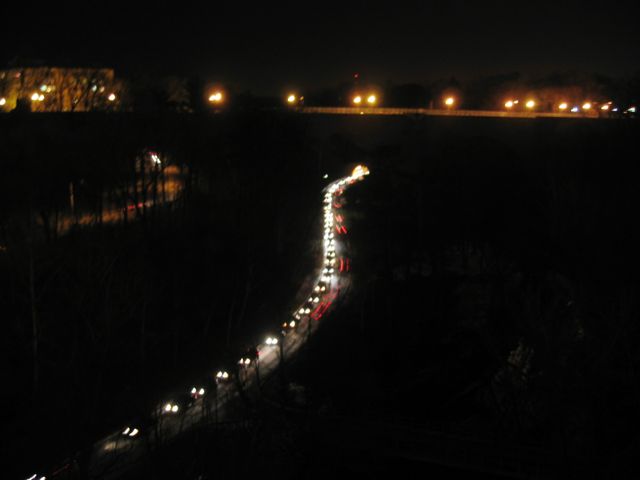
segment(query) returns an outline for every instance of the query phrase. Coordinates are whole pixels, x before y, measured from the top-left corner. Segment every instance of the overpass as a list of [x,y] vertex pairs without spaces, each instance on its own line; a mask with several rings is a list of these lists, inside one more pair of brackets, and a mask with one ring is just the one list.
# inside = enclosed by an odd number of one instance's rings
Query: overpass
[[471,110],[449,109],[405,108],[379,107],[303,107],[295,107],[296,112],[304,114],[349,115],[376,115],[399,116],[439,116],[462,117],[519,118],[529,119],[542,118],[552,118],[575,119],[579,118],[596,119],[610,119],[615,117],[605,116],[600,116],[597,111],[576,113],[566,113],[511,111]]

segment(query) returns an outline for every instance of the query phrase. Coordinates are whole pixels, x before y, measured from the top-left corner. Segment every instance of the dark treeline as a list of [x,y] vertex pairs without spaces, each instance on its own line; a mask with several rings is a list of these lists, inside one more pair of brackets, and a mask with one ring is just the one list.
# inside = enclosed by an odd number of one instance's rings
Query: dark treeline
[[312,106],[350,106],[354,91],[366,95],[370,92],[375,92],[379,98],[379,105],[389,107],[418,108],[443,108],[443,97],[453,95],[456,99],[456,108],[499,110],[503,110],[505,101],[519,99],[533,98],[538,104],[538,109],[553,110],[555,101],[577,102],[580,106],[584,101],[612,101],[616,104],[627,107],[635,104],[640,98],[640,74],[622,78],[614,77],[598,74],[588,74],[576,72],[561,72],[540,77],[529,76],[518,72],[507,72],[462,80],[454,77],[424,80],[424,82],[406,83],[396,82],[391,80],[381,84],[369,81],[364,77],[322,89],[313,90],[305,94],[304,104]]
[[[425,429],[481,438],[487,451],[498,452],[514,445],[536,445],[548,451],[557,475],[586,478],[625,477],[637,469],[640,392],[640,297],[637,207],[640,203],[637,144],[638,126],[633,123],[462,121],[425,120],[406,127],[400,136],[370,149],[368,161],[373,174],[349,193],[348,220],[354,267],[353,296],[316,340],[311,362],[301,366],[296,381],[309,384],[309,395],[317,409],[336,415],[423,425]],[[546,463],[549,458],[522,459],[523,463]]]
[[[146,414],[169,390],[186,388],[188,382],[235,358],[257,333],[279,323],[279,315],[287,311],[302,278],[313,268],[314,256],[309,253],[317,216],[309,214],[319,209],[322,175],[329,166],[309,139],[304,125],[287,115],[149,116],[88,114],[3,116],[0,133],[0,304],[2,319],[2,409],[4,413],[2,442],[3,462],[19,475],[81,449],[134,416]],[[163,161],[157,169],[148,161],[151,150]],[[166,182],[171,181],[176,190],[162,198]]]

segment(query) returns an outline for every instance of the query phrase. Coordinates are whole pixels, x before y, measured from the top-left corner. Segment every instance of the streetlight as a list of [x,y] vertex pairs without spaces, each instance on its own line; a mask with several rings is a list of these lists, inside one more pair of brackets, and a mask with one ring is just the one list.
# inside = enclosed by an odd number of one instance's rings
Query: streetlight
[[223,101],[223,97],[222,92],[218,91],[215,91],[210,95],[208,99],[210,103],[218,104],[222,102]]
[[6,98],[2,97],[0,99],[0,106],[4,106],[6,103]]
[[509,100],[504,103],[505,108],[509,109],[513,108],[514,104],[515,103],[511,100]]
[[562,111],[566,110],[568,108],[568,104],[565,102],[563,102],[559,104],[558,108]]
[[353,97],[352,102],[356,105],[360,105],[362,101],[362,97],[359,95],[357,95]]
[[286,99],[288,104],[292,105],[297,102],[297,98],[295,94],[292,93],[288,95],[287,99]]
[[39,96],[41,96],[36,92],[32,94],[31,99],[33,101],[37,101],[39,100]]
[[455,100],[454,97],[450,96],[446,98],[445,97],[444,104],[449,108],[450,108],[455,104]]
[[601,110],[606,111],[608,111],[610,107],[610,105],[609,104],[605,104],[601,106]]
[[114,102],[116,99],[116,95],[114,93],[110,93],[108,97],[107,97],[110,102]]
[[372,94],[370,94],[367,98],[367,103],[370,105],[375,105],[377,101],[376,95]]
[[528,100],[525,105],[527,109],[532,109],[536,106],[536,102],[533,100]]
[[590,110],[592,106],[593,105],[589,102],[585,102],[582,106],[582,109],[585,110]]

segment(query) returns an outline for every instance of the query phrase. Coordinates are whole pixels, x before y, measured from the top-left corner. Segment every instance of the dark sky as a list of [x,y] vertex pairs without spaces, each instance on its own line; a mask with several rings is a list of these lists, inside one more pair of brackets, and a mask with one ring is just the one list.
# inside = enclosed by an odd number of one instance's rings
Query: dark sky
[[614,76],[637,72],[640,68],[640,32],[637,26],[639,8],[632,2],[601,1],[592,6],[586,2],[538,1],[519,2],[453,1],[444,2],[390,1],[384,3],[359,1],[347,2],[202,2],[198,8],[174,2],[169,7],[151,6],[144,12],[131,1],[127,6],[87,1],[84,10],[63,11],[58,8],[30,6],[28,11],[5,13],[14,23],[0,32],[0,61],[5,62],[18,54],[26,58],[65,59],[78,64],[93,62],[111,65],[124,74],[140,71],[199,75],[262,93],[278,93],[289,86],[308,88],[334,84],[347,79],[356,71],[371,82],[421,82],[454,75],[464,80],[482,75],[515,71],[537,75],[558,71],[598,72]]

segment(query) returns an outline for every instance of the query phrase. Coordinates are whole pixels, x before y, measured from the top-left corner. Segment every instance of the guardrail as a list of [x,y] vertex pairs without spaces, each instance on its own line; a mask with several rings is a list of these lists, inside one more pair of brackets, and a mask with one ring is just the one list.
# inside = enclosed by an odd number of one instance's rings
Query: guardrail
[[305,114],[353,115],[361,115],[424,116],[478,117],[507,118],[516,118],[533,119],[538,118],[593,119],[607,119],[612,118],[607,116],[601,116],[595,111],[591,113],[563,113],[541,112],[518,112],[475,110],[411,108],[371,107],[298,107],[295,111]]

